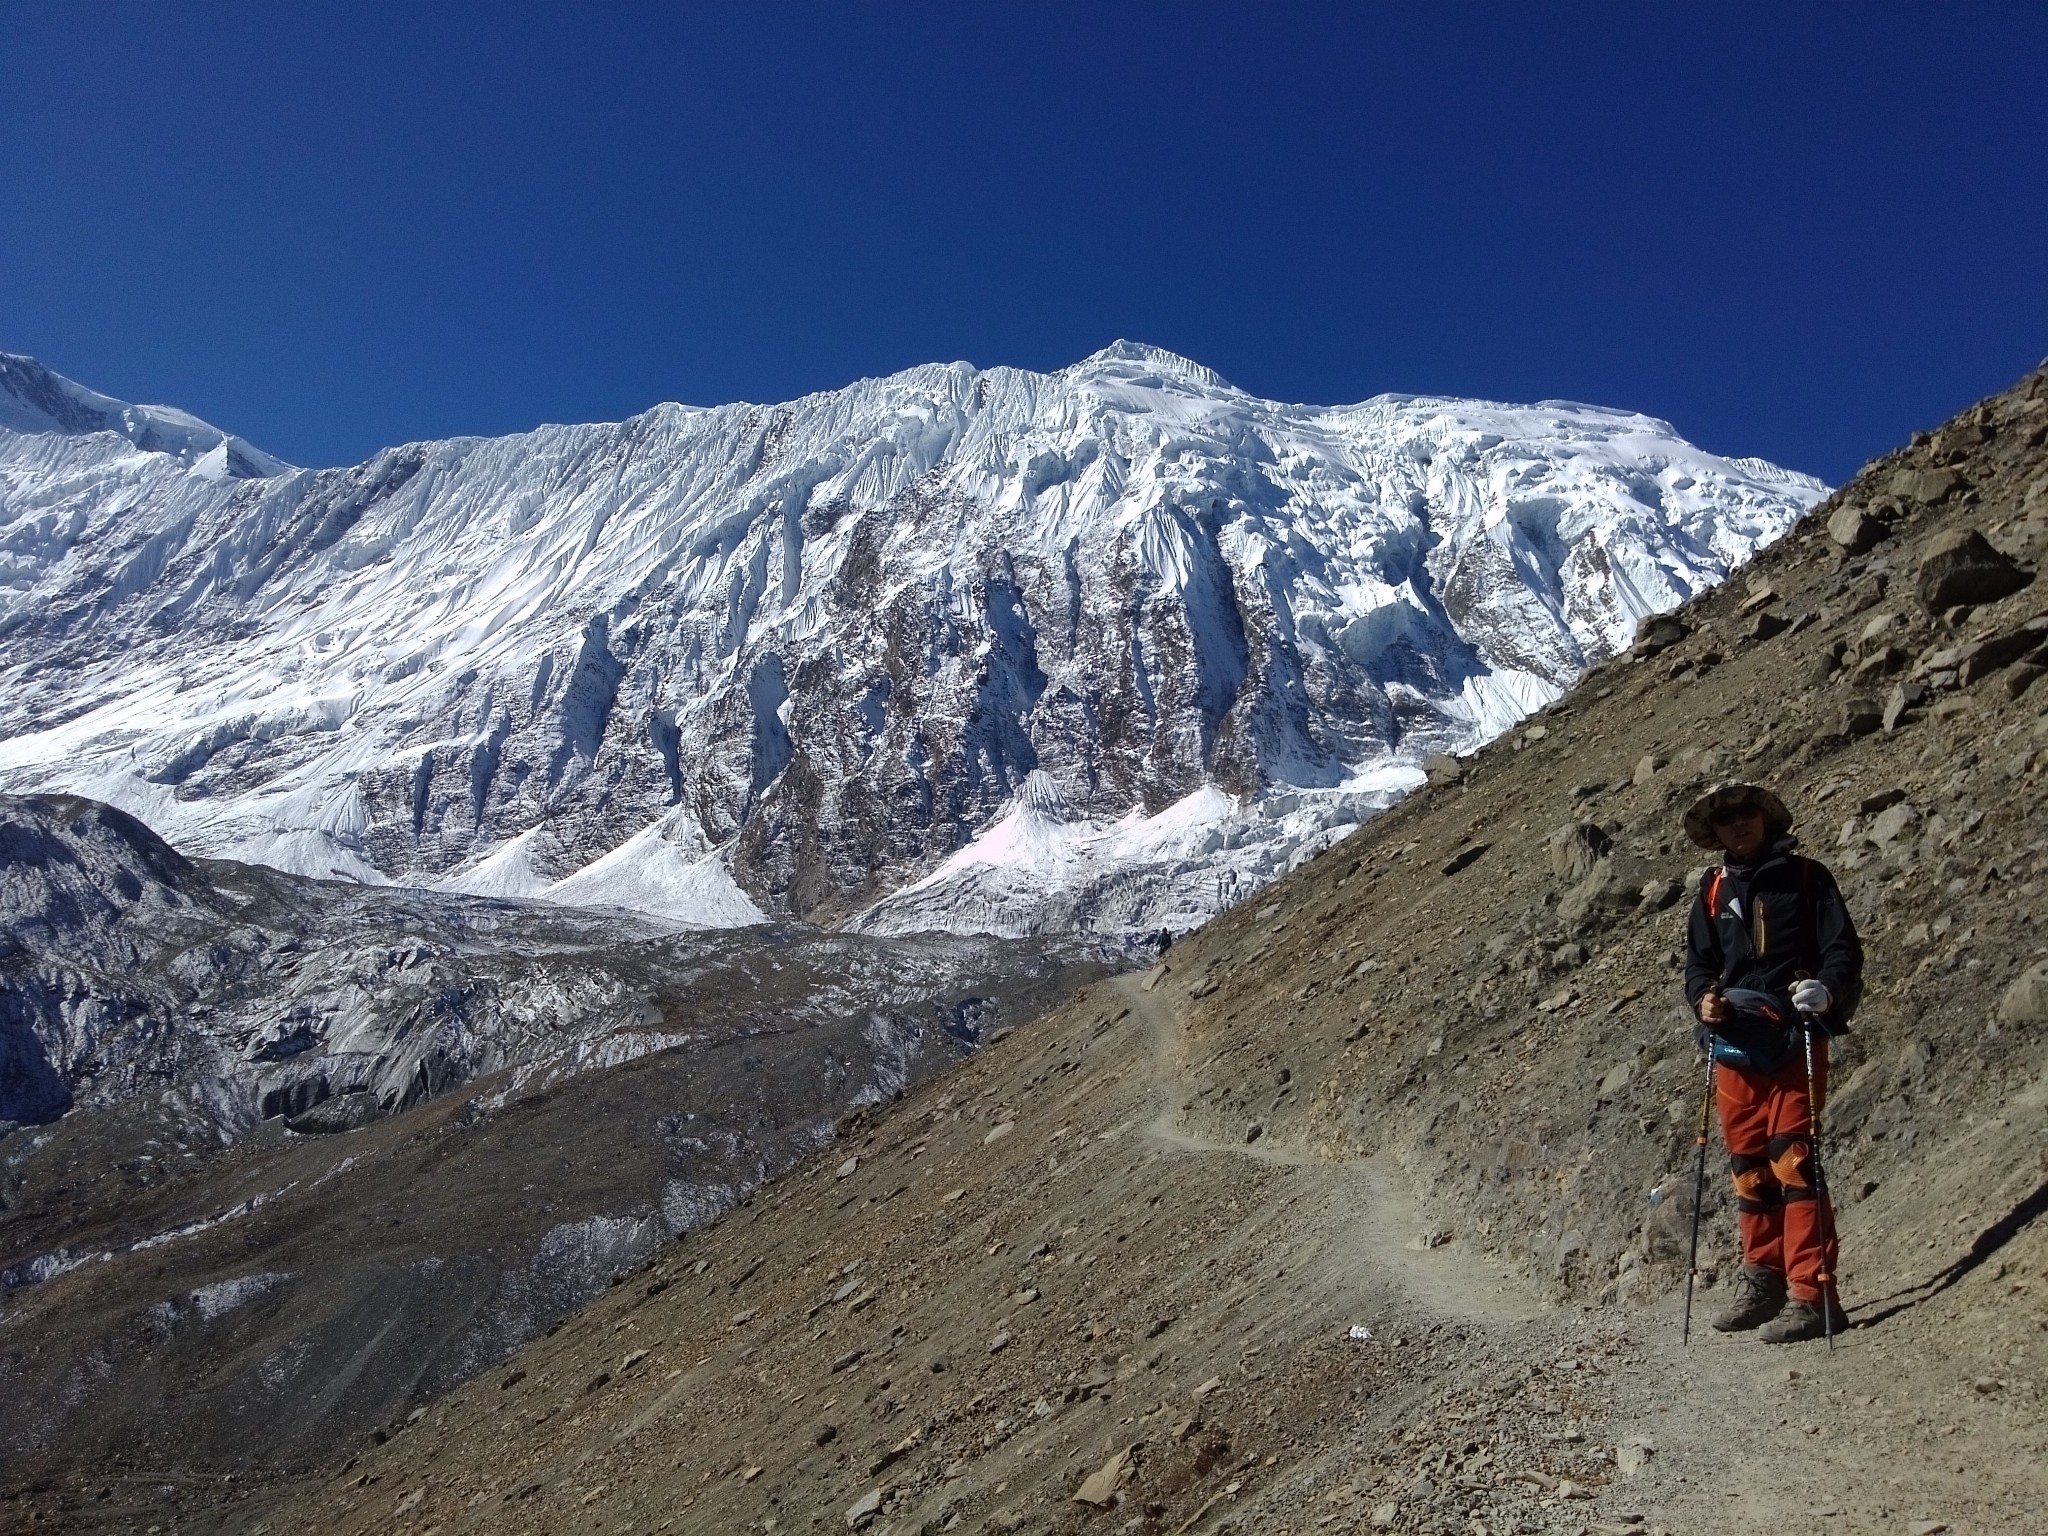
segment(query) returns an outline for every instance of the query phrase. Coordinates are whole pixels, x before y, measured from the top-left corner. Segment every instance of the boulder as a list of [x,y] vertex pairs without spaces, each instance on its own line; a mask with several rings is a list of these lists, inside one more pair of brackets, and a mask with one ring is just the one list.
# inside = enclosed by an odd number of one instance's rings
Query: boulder
[[1924,703],[1928,691],[1919,683],[1903,682],[1894,686],[1887,699],[1882,719],[1882,728],[1888,733],[1896,731],[1904,721],[1909,711]]
[[1963,648],[1965,654],[1958,660],[1958,681],[1965,687],[2025,656],[2048,641],[2048,619],[2033,619],[2004,633]]
[[1941,467],[1917,469],[1902,469],[1893,476],[1890,487],[1892,494],[1900,498],[1931,506],[1939,503],[1965,487],[1968,481],[1955,470]]
[[1868,830],[1869,839],[1880,846],[1893,842],[1921,821],[1920,813],[1911,804],[1901,801],[1878,813],[1872,821]]
[[1640,758],[1634,768],[1633,781],[1636,785],[1647,785],[1653,781],[1657,773],[1668,766],[1668,760],[1659,754],[1649,753]]
[[1685,893],[1679,882],[1666,878],[1658,878],[1645,883],[1639,891],[1640,904],[1646,910],[1665,910],[1677,903]]
[[1086,1478],[1071,1497],[1072,1501],[1100,1508],[1107,1508],[1114,1504],[1118,1485],[1131,1463],[1131,1447],[1118,1451]]
[[1867,697],[1857,696],[1844,701],[1841,710],[1841,731],[1843,735],[1853,737],[1868,735],[1878,731],[1883,725],[1883,711],[1876,701]]
[[1598,825],[1588,822],[1573,822],[1559,828],[1551,834],[1547,842],[1552,873],[1561,880],[1578,881],[1586,877],[1611,847],[1611,839]]
[[876,1488],[865,1493],[846,1509],[844,1518],[848,1528],[859,1529],[872,1522],[881,1510],[884,1496],[882,1489]]
[[2048,960],[2032,966],[2007,987],[1997,1006],[1997,1019],[2004,1024],[2048,1023]]
[[1756,615],[1749,628],[1748,635],[1753,641],[1760,642],[1769,640],[1789,629],[1792,622],[1788,617],[1774,610],[1766,609]]
[[1683,641],[1688,633],[1686,625],[1673,614],[1646,616],[1638,625],[1631,647],[1632,655],[1639,659],[1647,659]]
[[1643,886],[1648,883],[1649,871],[1643,860],[1625,854],[1610,854],[1598,860],[1589,871],[1559,902],[1557,916],[1570,932],[1594,933],[1633,913],[1641,906]]
[[1865,553],[1886,537],[1888,532],[1885,525],[1863,508],[1845,504],[1831,516],[1826,526],[1828,537],[1848,554],[1855,555]]
[[1916,588],[1920,601],[1930,612],[1939,613],[1957,606],[1973,606],[1998,600],[2026,586],[2033,579],[2017,563],[1990,544],[1980,531],[1968,527],[1946,531],[1930,540],[1921,554]]

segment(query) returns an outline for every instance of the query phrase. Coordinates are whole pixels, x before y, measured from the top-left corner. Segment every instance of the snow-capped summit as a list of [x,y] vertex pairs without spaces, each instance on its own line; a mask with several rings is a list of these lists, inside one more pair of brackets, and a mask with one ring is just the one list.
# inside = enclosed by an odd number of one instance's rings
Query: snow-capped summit
[[718,924],[787,912],[878,927],[1184,926],[1326,843],[1414,780],[1427,752],[1473,746],[1558,693],[1583,667],[1625,643],[1636,621],[1718,581],[1825,494],[1813,478],[1699,451],[1652,417],[1556,401],[1528,407],[1402,395],[1333,408],[1262,401],[1172,352],[1121,341],[1056,374],[936,363],[777,406],[657,407],[627,421],[394,447],[353,468],[216,478],[169,433],[175,413],[123,406],[12,359],[0,425],[0,787],[74,790],[126,807],[182,847],[328,875],[617,904]]
[[143,451],[171,456],[197,472],[216,478],[261,478],[286,472],[292,467],[246,442],[176,408],[159,405],[135,405],[94,392],[51,371],[33,358],[0,352],[0,428],[18,433],[78,435],[113,432]]

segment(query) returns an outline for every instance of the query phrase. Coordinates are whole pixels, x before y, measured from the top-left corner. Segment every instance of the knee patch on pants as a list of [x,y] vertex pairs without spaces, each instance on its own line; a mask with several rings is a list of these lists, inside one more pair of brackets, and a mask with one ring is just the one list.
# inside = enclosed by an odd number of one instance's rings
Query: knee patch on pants
[[1762,1214],[1782,1203],[1783,1193],[1773,1181],[1771,1164],[1764,1158],[1732,1153],[1730,1164],[1738,1211],[1747,1214]]
[[1809,1139],[1803,1136],[1779,1136],[1771,1139],[1768,1145],[1770,1171],[1783,1190],[1783,1198],[1787,1200],[1812,1200],[1815,1194],[1811,1169],[1811,1149]]

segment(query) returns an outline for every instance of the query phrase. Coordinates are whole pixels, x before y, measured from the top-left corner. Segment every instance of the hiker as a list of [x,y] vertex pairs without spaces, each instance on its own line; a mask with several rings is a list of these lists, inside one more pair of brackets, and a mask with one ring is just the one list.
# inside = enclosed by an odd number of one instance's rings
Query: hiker
[[[1843,1327],[1836,1289],[1837,1242],[1833,1211],[1816,1184],[1811,1104],[1824,1102],[1829,1036],[1844,1033],[1861,995],[1863,957],[1860,941],[1835,879],[1824,865],[1793,852],[1792,819],[1780,797],[1756,784],[1730,783],[1715,787],[1687,810],[1683,827],[1694,843],[1724,855],[1703,881],[1688,924],[1685,988],[1713,1057],[1720,1124],[1730,1157],[1743,1259],[1731,1305],[1711,1322],[1719,1332],[1758,1330],[1772,1344],[1819,1338]],[[1810,1058],[1801,1031],[1817,1031]]]

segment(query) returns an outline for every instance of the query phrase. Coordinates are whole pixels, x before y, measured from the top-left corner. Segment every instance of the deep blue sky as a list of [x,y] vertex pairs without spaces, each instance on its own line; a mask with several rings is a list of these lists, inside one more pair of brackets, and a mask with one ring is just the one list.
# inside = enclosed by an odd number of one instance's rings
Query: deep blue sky
[[624,416],[658,401],[776,400],[932,359],[1057,368],[1122,334],[1181,350],[1261,395],[1333,403],[1391,390],[1597,401],[1661,414],[1705,447],[1772,458],[1832,478],[2020,374],[2048,352],[2048,7],[1593,5],[803,5],[0,3],[0,343],[120,397],[178,404],[302,464],[350,462],[391,441]]

